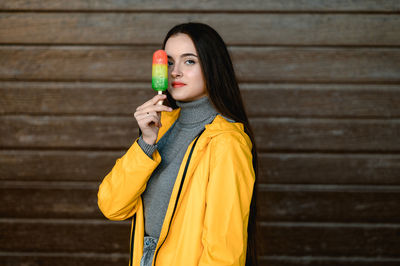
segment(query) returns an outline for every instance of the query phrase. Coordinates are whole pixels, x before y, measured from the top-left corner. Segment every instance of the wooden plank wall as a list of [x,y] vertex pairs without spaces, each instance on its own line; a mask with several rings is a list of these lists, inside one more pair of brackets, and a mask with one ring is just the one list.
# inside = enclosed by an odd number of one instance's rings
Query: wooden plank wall
[[400,3],[396,0],[312,0],[308,1],[288,0],[183,1],[161,0],[138,1],[74,0],[11,1],[1,0],[0,6],[0,264],[9,266],[24,265],[128,265],[129,222],[113,222],[105,220],[96,206],[97,185],[138,135],[132,114],[137,106],[153,95],[150,85],[151,54],[160,44],[167,30],[177,23],[189,21],[205,22],[215,27],[226,41],[232,54],[246,105],[255,131],[260,154],[259,225],[260,264],[269,266],[316,265],[400,265]]

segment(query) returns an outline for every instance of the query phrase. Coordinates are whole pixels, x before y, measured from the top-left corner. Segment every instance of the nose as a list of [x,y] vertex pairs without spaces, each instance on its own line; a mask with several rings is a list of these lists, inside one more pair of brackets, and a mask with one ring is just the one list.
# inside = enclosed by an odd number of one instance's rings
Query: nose
[[171,76],[174,78],[183,76],[182,75],[182,73],[178,66],[178,64],[174,64],[171,72]]

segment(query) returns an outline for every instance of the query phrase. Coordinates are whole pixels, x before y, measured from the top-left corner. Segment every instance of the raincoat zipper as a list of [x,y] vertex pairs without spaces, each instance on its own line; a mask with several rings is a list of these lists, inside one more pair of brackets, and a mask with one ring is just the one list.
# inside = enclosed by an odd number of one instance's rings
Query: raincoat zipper
[[129,266],[132,266],[133,257],[133,253],[134,239],[135,234],[134,230],[135,232],[136,220],[135,222],[136,218],[136,212],[132,218],[133,224],[131,231],[130,252],[130,257]]

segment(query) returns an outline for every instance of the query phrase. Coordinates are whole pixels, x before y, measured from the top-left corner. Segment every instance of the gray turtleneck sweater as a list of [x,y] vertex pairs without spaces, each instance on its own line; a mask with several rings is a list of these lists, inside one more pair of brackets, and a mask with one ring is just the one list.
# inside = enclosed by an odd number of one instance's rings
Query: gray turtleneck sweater
[[191,102],[181,102],[177,101],[177,104],[181,109],[179,117],[171,127],[155,145],[150,145],[144,142],[142,138],[139,138],[138,143],[141,148],[150,158],[155,150],[158,149],[162,159],[160,163],[148,181],[146,189],[143,194],[145,226],[145,233],[158,239],[167,209],[174,184],[185,153],[192,140],[199,134],[206,124],[211,123],[217,114],[217,112],[208,100],[208,96]]

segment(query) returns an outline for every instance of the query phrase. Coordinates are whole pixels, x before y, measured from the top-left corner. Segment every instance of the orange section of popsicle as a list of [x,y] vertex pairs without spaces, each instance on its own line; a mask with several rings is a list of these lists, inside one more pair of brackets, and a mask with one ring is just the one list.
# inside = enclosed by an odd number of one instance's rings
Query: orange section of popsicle
[[153,53],[153,64],[168,64],[168,61],[166,52],[163,50],[157,50],[157,51]]

